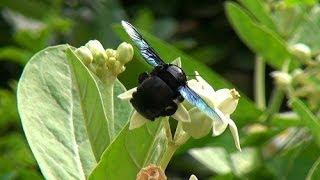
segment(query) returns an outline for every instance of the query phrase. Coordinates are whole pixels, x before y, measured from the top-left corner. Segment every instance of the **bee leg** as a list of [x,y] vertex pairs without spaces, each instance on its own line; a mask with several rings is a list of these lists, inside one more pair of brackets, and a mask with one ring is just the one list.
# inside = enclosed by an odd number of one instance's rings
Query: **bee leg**
[[144,72],[140,74],[138,78],[138,83],[140,84],[146,79],[151,76],[147,73],[145,72]]
[[176,103],[172,101],[170,104],[165,107],[164,112],[165,110],[165,115],[168,116],[169,116],[173,115],[176,111],[178,107]]
[[179,103],[183,102],[184,100],[184,98],[180,95],[178,95],[176,99]]

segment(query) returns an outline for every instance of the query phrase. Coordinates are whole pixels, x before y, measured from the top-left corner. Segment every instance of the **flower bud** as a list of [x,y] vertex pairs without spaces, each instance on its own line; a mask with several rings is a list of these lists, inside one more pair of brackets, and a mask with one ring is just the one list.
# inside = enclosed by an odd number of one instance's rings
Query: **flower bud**
[[189,179],[190,180],[198,180],[198,178],[196,176],[192,174]]
[[303,70],[301,69],[296,69],[292,72],[291,76],[292,75],[293,82],[302,83],[304,80],[305,82],[305,75]]
[[303,60],[307,60],[311,58],[311,52],[310,48],[307,45],[300,43],[293,45],[289,48],[292,54],[293,54],[299,58]]
[[85,46],[90,50],[93,56],[93,60],[99,64],[103,64],[106,60],[107,57],[104,49],[101,43],[97,40],[90,40]]
[[191,117],[191,122],[184,122],[183,125],[183,130],[189,134],[191,136],[196,139],[198,139],[207,135],[211,130],[213,121],[206,115],[197,108],[193,108],[189,111],[190,119]]
[[106,49],[106,55],[108,58],[113,57],[115,58],[117,53],[117,51],[112,49]]
[[167,178],[163,170],[159,167],[155,165],[152,164],[146,167],[141,169],[137,175],[137,176],[136,180],[167,180]]
[[125,42],[121,43],[118,47],[116,53],[117,51],[117,60],[121,62],[123,64],[125,64],[132,60],[133,56],[133,48],[131,44]]
[[106,62],[106,66],[110,69],[114,69],[114,65],[117,61],[115,57],[109,57],[107,61]]
[[76,55],[78,56],[83,63],[87,65],[91,63],[93,60],[93,56],[90,50],[85,46],[81,46],[81,47],[75,50]]
[[292,77],[287,73],[285,72],[275,71],[271,73],[271,75],[274,79],[276,84],[280,86],[280,87],[284,87],[288,86],[291,82],[292,81]]

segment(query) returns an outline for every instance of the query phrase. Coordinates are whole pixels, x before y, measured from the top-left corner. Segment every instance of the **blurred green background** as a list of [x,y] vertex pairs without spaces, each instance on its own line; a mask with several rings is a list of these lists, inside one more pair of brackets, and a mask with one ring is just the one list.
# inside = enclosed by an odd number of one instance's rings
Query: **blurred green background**
[[[26,141],[17,112],[15,91],[17,82],[25,64],[34,53],[48,46],[65,43],[78,47],[84,44],[91,39],[97,39],[107,48],[116,48],[121,41],[114,30],[114,25],[123,20],[127,20],[143,31],[148,32],[172,45],[205,64],[213,70],[234,84],[236,88],[254,100],[254,81],[255,55],[239,38],[233,29],[226,16],[224,0],[209,1],[173,0],[152,1],[144,0],[139,1],[127,0],[0,0],[0,179],[43,179]],[[167,172],[169,179],[186,179],[192,174],[196,174],[199,179],[231,179],[235,178],[248,179],[304,179],[319,155],[319,147],[312,141],[305,129],[286,128],[271,128],[266,132],[256,134],[240,141],[251,148],[245,149],[242,158],[236,158],[237,154],[229,143],[226,149],[216,148],[207,155],[213,157],[212,161],[217,161],[216,168],[200,161],[196,152],[186,150],[194,147],[214,144],[215,138],[204,138],[188,144],[180,149],[169,166]],[[279,33],[284,40],[288,40],[300,31],[291,27],[298,27],[298,17],[307,16],[310,10],[318,6],[317,1],[310,0],[300,1],[289,0],[281,1],[262,1],[270,12],[273,12],[276,17]],[[146,70],[147,66],[137,67],[141,64],[133,61],[129,64],[125,73],[119,77],[128,89],[136,85],[137,69]],[[228,157],[233,167],[243,163],[244,168],[234,167],[232,172],[224,169],[224,162],[219,163],[219,158],[226,156],[226,150],[233,155]],[[270,96],[273,83],[269,73],[274,70],[267,65],[265,73],[266,91],[266,97]],[[219,137],[218,142],[231,141],[230,134]],[[255,126],[251,124],[246,131],[263,129],[260,125]],[[280,103],[281,111],[289,110],[286,103]],[[284,132],[279,138],[274,140],[274,136]],[[316,27],[320,28],[320,21],[315,21]],[[285,138],[294,134],[293,138]],[[202,74],[205,79],[207,74]],[[194,72],[185,72],[191,74]]]

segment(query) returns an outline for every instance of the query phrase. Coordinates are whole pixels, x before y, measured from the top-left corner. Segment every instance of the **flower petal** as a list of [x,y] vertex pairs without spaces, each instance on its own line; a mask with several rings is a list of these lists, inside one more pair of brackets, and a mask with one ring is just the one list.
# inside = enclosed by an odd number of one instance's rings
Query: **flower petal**
[[208,92],[206,88],[205,90],[205,88],[199,81],[192,79],[187,82],[188,86],[194,91],[203,99],[207,102],[209,106],[215,106],[215,102],[211,100],[211,97],[214,93],[214,91],[209,90]]
[[182,67],[181,58],[179,57],[177,58],[170,63],[174,65],[175,65],[181,68]]
[[216,113],[220,116],[220,119],[212,119],[214,120],[213,123],[213,135],[216,136],[221,135],[225,130],[228,125],[228,118],[230,117],[226,117],[219,109],[215,108]]
[[214,96],[217,102],[217,106],[223,113],[228,115],[232,114],[235,110],[237,106],[238,102],[238,101],[240,97],[239,93],[234,89],[221,89],[217,91],[216,92]]
[[201,83],[201,84],[206,91],[211,92],[209,93],[215,92],[211,85],[201,77],[199,73],[196,71],[195,72],[196,78],[199,83]]
[[228,125],[229,124],[219,121],[214,121],[213,124],[213,136],[218,136],[222,134],[225,130]]
[[191,122],[185,123],[183,123],[183,130],[189,134],[191,136],[196,139],[202,138],[203,137],[207,135],[210,131],[212,127],[213,121],[204,113],[197,108],[195,107],[190,110],[189,111],[189,112],[191,118]]
[[130,121],[129,130],[134,130],[132,129],[138,128],[145,124],[147,121],[148,123],[148,119],[145,118],[140,114],[136,111],[134,111],[131,117]]
[[229,118],[229,123],[228,121],[229,125],[229,128],[232,134],[236,148],[240,151],[241,151],[240,141],[239,140],[239,136],[238,132],[237,127],[233,120]]
[[172,115],[173,118],[179,121],[184,122],[191,122],[191,120],[188,112],[184,106],[180,103],[178,103],[178,108],[176,112]]
[[123,93],[118,95],[117,97],[122,100],[130,100],[132,98],[132,94],[137,91],[137,87],[136,87],[134,88],[133,88]]

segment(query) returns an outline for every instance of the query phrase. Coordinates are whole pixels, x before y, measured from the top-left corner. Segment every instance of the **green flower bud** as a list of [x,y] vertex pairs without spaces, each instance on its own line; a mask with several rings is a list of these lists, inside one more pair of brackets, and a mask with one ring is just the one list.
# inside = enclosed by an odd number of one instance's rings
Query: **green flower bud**
[[125,64],[132,60],[133,56],[133,47],[128,43],[125,42],[121,43],[118,47],[116,53],[117,51],[117,60],[121,62],[123,64]]
[[81,46],[81,47],[75,50],[76,55],[78,56],[83,63],[87,65],[91,63],[93,60],[93,56],[90,50],[85,46]]
[[190,119],[191,117],[191,122],[184,122],[183,125],[183,130],[189,134],[191,136],[196,139],[198,139],[207,135],[211,130],[213,125],[213,121],[207,116],[197,108],[193,108],[189,111]]
[[90,40],[85,46],[90,50],[93,56],[93,61],[99,64],[103,64],[106,61],[107,57],[104,49],[101,43],[97,40]]
[[292,54],[293,54],[299,58],[303,60],[309,60],[311,57],[311,52],[310,48],[307,45],[300,43],[293,45],[289,48]]

